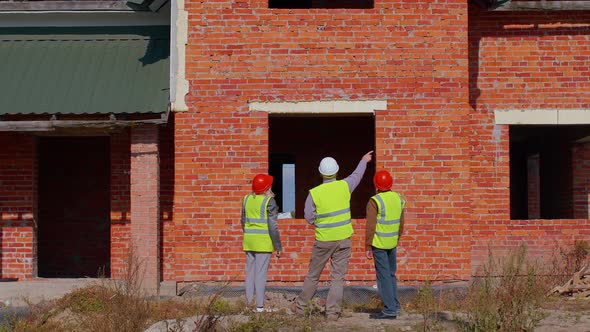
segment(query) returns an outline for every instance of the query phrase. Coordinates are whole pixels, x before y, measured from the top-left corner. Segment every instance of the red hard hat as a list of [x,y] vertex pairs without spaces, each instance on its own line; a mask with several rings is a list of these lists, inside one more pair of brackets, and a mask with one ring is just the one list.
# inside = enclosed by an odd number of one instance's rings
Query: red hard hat
[[374,177],[373,180],[375,186],[378,190],[383,191],[390,190],[392,186],[393,182],[392,176],[391,176],[389,172],[384,170],[377,171]]
[[273,177],[269,175],[265,174],[259,174],[254,177],[254,178],[252,182],[252,191],[257,194],[261,194],[268,190],[272,185],[273,181]]

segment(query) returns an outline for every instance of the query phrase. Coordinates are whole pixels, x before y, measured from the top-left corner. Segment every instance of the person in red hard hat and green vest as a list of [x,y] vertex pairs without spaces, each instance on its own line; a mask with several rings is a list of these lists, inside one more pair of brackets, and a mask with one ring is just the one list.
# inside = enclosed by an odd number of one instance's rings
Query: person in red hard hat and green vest
[[366,232],[365,243],[367,260],[374,259],[377,281],[378,292],[384,305],[382,312],[369,315],[373,319],[396,319],[400,309],[400,305],[397,294],[396,263],[396,254],[398,242],[403,230],[403,210],[406,202],[399,194],[391,190],[393,183],[393,179],[389,172],[383,170],[376,172],[373,180],[377,193],[369,201],[366,208]]
[[351,255],[351,242],[350,238],[353,233],[353,229],[351,221],[350,204],[351,193],[355,190],[364,175],[367,163],[371,161],[373,150],[364,155],[352,174],[342,180],[336,179],[339,166],[334,158],[326,157],[320,162],[319,171],[323,179],[323,184],[311,189],[305,203],[304,215],[306,220],[315,227],[315,240],[309,265],[309,270],[305,279],[302,291],[291,308],[296,314],[301,315],[316,292],[319,278],[327,262],[331,260],[331,283],[326,302],[326,319],[331,320],[337,320],[341,314],[341,308],[343,293],[343,282],[348,269],[349,260]]
[[252,181],[252,192],[244,196],[242,204],[241,223],[244,235],[243,238],[243,250],[245,251],[247,260],[246,267],[246,277],[245,281],[246,301],[248,305],[252,305],[254,294],[256,294],[256,311],[261,312],[268,311],[264,307],[265,290],[267,278],[267,273],[272,252],[275,251],[277,258],[281,258],[282,250],[277,220],[278,212],[278,207],[271,189],[273,181],[273,177],[266,174],[257,174]]

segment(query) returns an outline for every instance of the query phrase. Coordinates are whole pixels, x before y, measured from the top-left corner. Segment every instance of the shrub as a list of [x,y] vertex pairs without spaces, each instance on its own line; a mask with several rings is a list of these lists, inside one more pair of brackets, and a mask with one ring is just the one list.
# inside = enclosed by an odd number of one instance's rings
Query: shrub
[[533,331],[534,328],[544,316],[541,310],[541,305],[545,296],[548,286],[546,282],[545,274],[538,263],[527,258],[527,248],[523,244],[514,252],[510,252],[506,258],[496,258],[490,253],[488,261],[483,267],[484,277],[480,280],[473,282],[469,289],[467,303],[467,320],[463,326],[465,331]]
[[574,273],[579,271],[584,266],[590,264],[589,260],[590,254],[590,245],[587,241],[581,240],[575,240],[572,245],[566,246],[558,245],[554,251],[551,264],[553,267],[553,271],[559,271],[559,274],[554,275],[553,285],[560,285],[570,279]]

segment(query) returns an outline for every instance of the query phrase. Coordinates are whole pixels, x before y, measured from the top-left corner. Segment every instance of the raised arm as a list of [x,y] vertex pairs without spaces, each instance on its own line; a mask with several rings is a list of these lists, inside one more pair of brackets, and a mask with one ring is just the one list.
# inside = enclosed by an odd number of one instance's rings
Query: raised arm
[[356,188],[359,184],[366,170],[366,164],[372,160],[372,155],[373,151],[370,151],[362,157],[357,166],[355,170],[349,176],[344,179],[348,184],[351,194]]

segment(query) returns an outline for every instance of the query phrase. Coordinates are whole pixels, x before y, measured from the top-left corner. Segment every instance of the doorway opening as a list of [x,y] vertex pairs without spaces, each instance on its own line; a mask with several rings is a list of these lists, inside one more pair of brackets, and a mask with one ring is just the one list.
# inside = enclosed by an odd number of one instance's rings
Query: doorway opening
[[38,277],[55,278],[110,277],[110,137],[41,137],[38,143],[38,212],[37,239],[37,259]]

